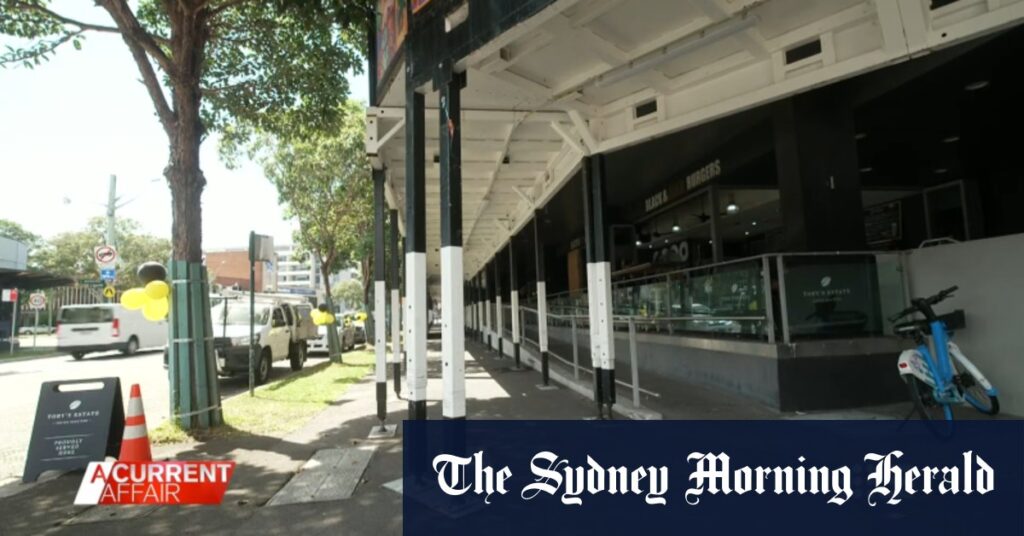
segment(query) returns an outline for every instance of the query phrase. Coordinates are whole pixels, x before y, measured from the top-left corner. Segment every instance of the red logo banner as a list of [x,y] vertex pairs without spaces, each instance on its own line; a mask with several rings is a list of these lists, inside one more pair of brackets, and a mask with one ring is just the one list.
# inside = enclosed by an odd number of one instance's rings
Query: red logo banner
[[231,480],[235,467],[235,461],[188,461],[132,462],[106,461],[89,463],[74,502],[78,505],[140,504],[163,505],[205,504],[210,505],[220,504]]

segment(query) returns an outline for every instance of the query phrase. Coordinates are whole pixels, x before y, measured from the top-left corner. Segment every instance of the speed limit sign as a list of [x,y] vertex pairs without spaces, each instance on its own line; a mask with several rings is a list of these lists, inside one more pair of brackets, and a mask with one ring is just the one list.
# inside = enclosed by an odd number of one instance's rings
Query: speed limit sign
[[45,294],[41,293],[32,293],[29,298],[29,306],[33,309],[42,309],[46,307],[46,298]]

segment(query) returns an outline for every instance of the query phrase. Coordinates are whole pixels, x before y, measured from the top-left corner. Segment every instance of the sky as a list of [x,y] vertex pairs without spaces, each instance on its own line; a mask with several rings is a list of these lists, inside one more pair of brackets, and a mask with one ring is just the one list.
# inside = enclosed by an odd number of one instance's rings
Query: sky
[[[19,223],[29,231],[47,238],[63,232],[81,230],[90,218],[104,215],[110,174],[117,175],[117,193],[123,206],[116,216],[137,220],[146,234],[171,238],[171,197],[162,173],[167,161],[167,140],[127,48],[117,35],[91,33],[80,51],[66,45],[51,60],[31,70],[20,67],[0,69],[0,217]],[[215,135],[203,142],[200,161],[207,181],[203,196],[203,249],[245,247],[250,230],[273,236],[276,244],[291,243],[292,222],[285,220],[274,188],[257,164],[246,162],[236,170],[228,170],[218,158]],[[103,10],[80,0],[57,0],[51,5],[55,11],[90,22],[111,23]],[[362,74],[349,76],[351,98],[367,102],[367,79]]]

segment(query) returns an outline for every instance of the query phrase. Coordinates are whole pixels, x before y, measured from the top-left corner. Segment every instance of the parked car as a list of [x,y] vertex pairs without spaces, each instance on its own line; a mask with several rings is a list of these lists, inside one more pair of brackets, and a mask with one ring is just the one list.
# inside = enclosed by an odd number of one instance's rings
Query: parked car
[[326,326],[318,326],[318,338],[314,339],[308,341],[308,353],[329,354],[328,339],[328,329],[331,327],[337,329],[342,351],[348,351],[355,347],[355,330],[353,326],[341,324],[342,325]]
[[[311,317],[312,305],[301,298],[275,295],[257,295],[255,306],[255,340],[257,361],[255,381],[260,384],[267,382],[274,361],[288,359],[292,370],[297,371],[302,369],[306,360],[309,341],[319,338],[318,330]],[[214,341],[218,374],[226,376],[249,371],[250,322],[250,306],[247,299],[237,299],[227,299],[211,309],[211,317],[215,334]]]
[[344,315],[344,324],[347,326],[351,326],[354,332],[354,344],[367,344],[367,338],[365,330],[365,322],[367,315],[363,312],[351,312]]
[[18,334],[21,335],[44,334],[51,334],[55,332],[55,328],[45,325],[39,326],[23,326],[18,329]]
[[160,347],[167,344],[168,327],[165,320],[155,322],[147,321],[139,310],[129,310],[118,304],[92,304],[90,305],[71,305],[63,306],[58,313],[57,334],[57,347],[59,351],[70,353],[76,360],[82,359],[87,353],[113,351],[119,351],[126,355],[132,355],[142,348]]

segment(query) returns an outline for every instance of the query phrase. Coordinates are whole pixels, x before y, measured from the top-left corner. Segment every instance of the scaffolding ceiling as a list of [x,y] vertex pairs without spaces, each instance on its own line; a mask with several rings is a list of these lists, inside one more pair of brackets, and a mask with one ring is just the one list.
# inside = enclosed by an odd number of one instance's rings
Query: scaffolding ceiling
[[[963,0],[933,4],[932,0],[832,0],[824,3],[789,0],[558,0],[535,16],[503,33],[456,64],[467,72],[468,84],[462,94],[463,231],[466,278],[476,273],[576,171],[583,156],[617,150],[825,84],[902,61],[1017,24],[1024,18],[1024,0]],[[404,77],[400,73],[378,106],[369,108],[367,148],[375,167],[386,170],[388,204],[405,217]],[[418,89],[426,94],[427,271],[432,288],[439,272],[440,222],[437,92],[426,86]]]

